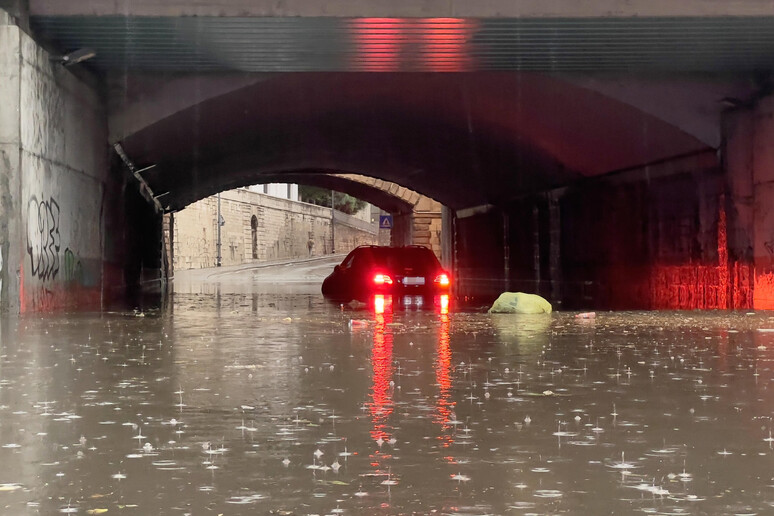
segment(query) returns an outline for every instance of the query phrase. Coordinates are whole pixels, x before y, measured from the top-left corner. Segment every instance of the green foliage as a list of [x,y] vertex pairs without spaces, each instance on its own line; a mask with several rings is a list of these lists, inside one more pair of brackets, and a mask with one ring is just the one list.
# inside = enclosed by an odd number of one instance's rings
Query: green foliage
[[[305,185],[299,185],[299,197],[301,201],[327,207],[331,207],[331,190]],[[346,194],[339,192],[334,192],[334,199],[335,209],[347,214],[353,214],[366,207],[366,202]]]

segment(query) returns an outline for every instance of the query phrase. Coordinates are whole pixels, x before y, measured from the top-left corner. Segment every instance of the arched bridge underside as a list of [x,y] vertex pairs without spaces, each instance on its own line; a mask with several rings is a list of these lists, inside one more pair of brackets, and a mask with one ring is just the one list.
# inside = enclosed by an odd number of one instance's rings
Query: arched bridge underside
[[[566,185],[583,178],[627,169],[709,149],[710,145],[682,128],[617,99],[558,77],[538,73],[413,74],[281,74],[193,105],[135,132],[119,142],[138,169],[150,168],[142,174],[155,193],[165,193],[164,207],[174,210],[230,186],[260,182],[261,175],[296,174],[313,171],[360,173],[396,183],[427,195],[454,209],[489,204],[496,205],[529,193]],[[721,105],[711,106],[719,113]]]

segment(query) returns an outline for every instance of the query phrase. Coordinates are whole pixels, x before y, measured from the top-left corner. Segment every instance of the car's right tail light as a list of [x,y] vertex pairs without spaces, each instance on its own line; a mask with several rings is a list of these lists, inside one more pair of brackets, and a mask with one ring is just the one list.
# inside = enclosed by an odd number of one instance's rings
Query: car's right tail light
[[435,277],[434,282],[437,285],[441,287],[449,287],[451,282],[449,275],[445,273],[440,273]]

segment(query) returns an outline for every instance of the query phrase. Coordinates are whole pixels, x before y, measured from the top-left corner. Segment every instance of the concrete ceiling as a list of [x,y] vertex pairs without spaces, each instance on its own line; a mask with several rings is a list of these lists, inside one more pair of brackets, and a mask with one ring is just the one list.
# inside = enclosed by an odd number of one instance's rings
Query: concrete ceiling
[[[411,18],[303,16],[288,17],[232,16],[142,16],[95,8],[93,12],[110,14],[98,16],[67,16],[47,2],[31,15],[31,25],[36,35],[63,52],[89,47],[98,53],[86,66],[102,72],[113,70],[149,70],[187,72],[393,71],[422,72],[496,70],[563,72],[598,71],[746,72],[774,68],[774,17],[770,2],[757,2],[768,6],[766,15],[710,17],[573,17]],[[62,5],[88,6],[90,2],[56,2]]]
[[464,17],[487,18],[515,17],[520,18],[587,17],[744,16],[774,15],[774,6],[766,0],[633,0],[497,0],[392,0],[388,2],[381,0],[331,0],[314,2],[307,0],[216,0],[202,1],[180,0],[85,0],[73,1],[51,0],[28,0],[32,14],[46,15],[202,16],[381,17]]

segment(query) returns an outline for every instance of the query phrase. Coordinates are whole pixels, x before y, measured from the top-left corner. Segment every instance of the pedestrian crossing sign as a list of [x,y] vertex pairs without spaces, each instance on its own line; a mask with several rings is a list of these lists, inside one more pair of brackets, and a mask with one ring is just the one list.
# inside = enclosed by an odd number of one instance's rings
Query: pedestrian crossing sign
[[392,215],[380,215],[379,228],[382,229],[392,229],[393,225],[393,222]]

